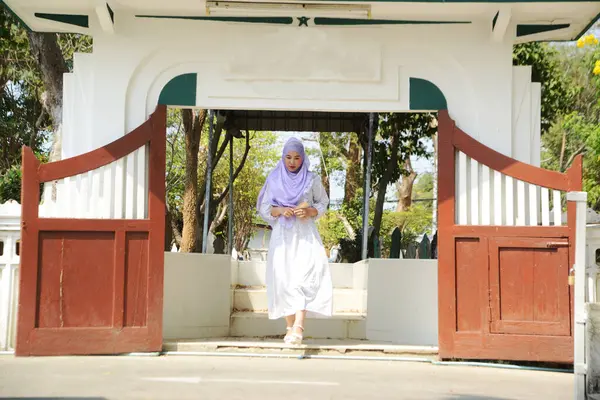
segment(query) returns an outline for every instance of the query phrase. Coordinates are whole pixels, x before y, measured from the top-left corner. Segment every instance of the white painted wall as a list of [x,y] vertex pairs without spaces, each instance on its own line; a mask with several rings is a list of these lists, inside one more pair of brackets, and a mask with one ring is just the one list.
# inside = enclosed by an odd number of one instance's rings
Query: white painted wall
[[166,252],[165,257],[164,307],[163,338],[168,339],[188,339],[208,337],[223,337],[229,335],[230,309],[231,257],[226,255],[212,255],[177,253]]
[[[116,35],[97,35],[94,39],[94,54],[75,59],[75,79],[69,79],[69,90],[64,94],[83,93],[85,101],[67,101],[64,124],[73,126],[66,129],[64,156],[69,157],[108,143],[141,124],[155,107],[161,89],[173,77],[183,73],[198,72],[197,104],[204,107],[247,109],[345,111],[390,111],[407,110],[409,99],[408,82],[410,77],[428,79],[445,93],[451,115],[462,129],[485,144],[507,155],[513,153],[513,95],[512,38],[509,33],[504,43],[491,41],[488,21],[464,25],[404,25],[381,27],[315,27],[303,28],[253,24],[226,24],[217,22],[155,19],[143,21],[122,11],[115,25]],[[212,37],[201,45],[190,49],[188,38]]]
[[398,260],[370,259],[368,271],[367,328],[367,339],[371,340],[391,342],[406,345],[438,346],[438,309],[437,260]]

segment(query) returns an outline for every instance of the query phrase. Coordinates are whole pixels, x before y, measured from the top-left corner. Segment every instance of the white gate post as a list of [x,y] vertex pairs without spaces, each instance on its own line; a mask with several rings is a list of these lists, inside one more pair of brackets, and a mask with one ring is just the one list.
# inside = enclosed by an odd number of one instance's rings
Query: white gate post
[[567,201],[576,203],[575,249],[574,270],[575,279],[574,290],[574,309],[575,314],[574,337],[574,369],[575,373],[574,400],[586,400],[586,358],[585,331],[587,318],[585,309],[586,297],[585,287],[586,285],[586,226],[587,204],[587,193],[583,192],[569,192],[567,195]]

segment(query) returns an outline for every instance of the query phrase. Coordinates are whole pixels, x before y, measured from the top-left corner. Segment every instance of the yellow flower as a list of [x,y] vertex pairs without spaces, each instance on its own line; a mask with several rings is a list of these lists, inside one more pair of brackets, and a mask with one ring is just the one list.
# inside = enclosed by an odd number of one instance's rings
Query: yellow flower
[[585,44],[585,43],[583,39],[584,38],[580,38],[577,42],[577,47],[579,48],[583,48]]
[[599,40],[595,37],[594,36],[593,43],[594,45],[598,45],[599,44]]
[[585,44],[594,44],[594,40],[596,39],[594,35],[591,34],[585,37]]
[[600,60],[597,60],[595,64],[595,67],[600,67]]
[[600,66],[596,66],[593,70],[594,75],[600,75]]

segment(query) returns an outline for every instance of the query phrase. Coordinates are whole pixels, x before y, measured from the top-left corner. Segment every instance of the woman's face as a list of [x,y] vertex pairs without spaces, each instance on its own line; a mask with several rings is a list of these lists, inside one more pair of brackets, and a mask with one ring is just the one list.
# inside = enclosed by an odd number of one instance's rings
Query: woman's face
[[285,165],[288,171],[292,172],[296,172],[302,165],[302,158],[299,153],[295,152],[296,151],[292,151],[288,153],[287,153],[284,159],[285,161]]

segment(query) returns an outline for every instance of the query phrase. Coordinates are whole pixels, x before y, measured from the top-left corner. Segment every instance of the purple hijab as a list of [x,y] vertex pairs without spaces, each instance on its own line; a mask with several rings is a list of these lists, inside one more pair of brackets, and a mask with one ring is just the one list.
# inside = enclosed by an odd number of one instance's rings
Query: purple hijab
[[[269,201],[271,205],[279,207],[296,207],[301,200],[302,196],[312,181],[312,175],[309,169],[310,164],[308,159],[305,154],[304,147],[300,139],[295,138],[290,138],[283,147],[282,155],[281,159],[273,170],[268,176],[265,184],[260,191],[257,204],[258,209],[264,198],[267,186],[269,187],[270,197]],[[302,166],[295,172],[290,172],[285,165],[285,156],[291,152],[296,152],[302,157]],[[287,218],[281,216],[285,221],[288,227],[295,217]]]

